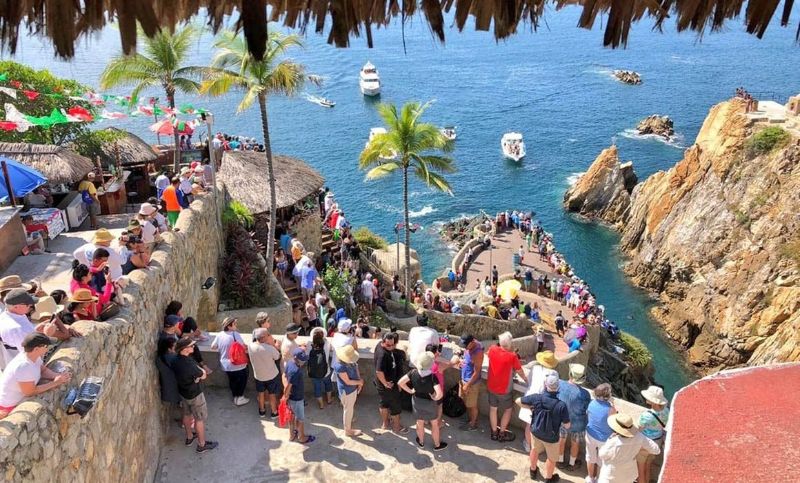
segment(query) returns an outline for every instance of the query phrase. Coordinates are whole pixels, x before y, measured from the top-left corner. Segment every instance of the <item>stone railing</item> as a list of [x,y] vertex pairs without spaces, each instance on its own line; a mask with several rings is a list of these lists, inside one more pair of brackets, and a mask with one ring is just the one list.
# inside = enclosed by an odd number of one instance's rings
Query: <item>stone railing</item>
[[122,295],[126,303],[117,317],[106,322],[80,321],[73,326],[84,336],[62,343],[47,364],[51,368],[72,370],[73,378],[68,387],[77,386],[87,376],[104,377],[104,384],[98,402],[83,419],[76,415],[67,415],[61,407],[68,385],[23,402],[0,423],[0,471],[6,481],[153,481],[166,428],[173,427],[160,400],[158,374],[154,363],[157,333],[162,326],[164,309],[170,300],[181,300],[185,313],[195,315],[199,321],[212,319],[218,295],[215,289],[205,291],[200,287],[208,276],[217,276],[217,264],[223,245],[219,206],[212,195],[201,195],[181,214],[176,226],[180,230],[163,234],[163,240],[153,254],[150,269],[133,271]]
[[501,320],[490,317],[472,314],[454,314],[425,309],[421,309],[417,311],[426,314],[430,320],[429,324],[440,332],[446,332],[459,336],[464,333],[470,333],[479,340],[488,340],[495,339],[499,334],[507,331],[516,337],[525,336],[531,333],[531,322],[523,319],[511,320]]

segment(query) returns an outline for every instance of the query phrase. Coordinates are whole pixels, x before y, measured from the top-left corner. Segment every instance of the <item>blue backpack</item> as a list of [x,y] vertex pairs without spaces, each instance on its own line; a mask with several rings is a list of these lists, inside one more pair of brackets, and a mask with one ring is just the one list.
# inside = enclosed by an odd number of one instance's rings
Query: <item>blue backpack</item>
[[558,399],[542,395],[538,399],[538,403],[533,405],[533,418],[531,422],[531,433],[538,439],[544,442],[553,443],[558,442],[561,423],[560,419],[553,413],[553,409],[561,402]]

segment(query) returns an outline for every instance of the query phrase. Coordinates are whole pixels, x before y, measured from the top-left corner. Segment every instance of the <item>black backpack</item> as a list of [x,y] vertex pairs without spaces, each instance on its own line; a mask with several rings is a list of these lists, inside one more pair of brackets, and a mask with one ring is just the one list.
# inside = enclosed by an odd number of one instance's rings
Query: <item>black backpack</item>
[[320,379],[326,377],[328,373],[328,365],[326,355],[324,349],[312,349],[309,355],[308,368],[308,374],[310,378]]
[[540,440],[549,443],[558,442],[561,423],[553,414],[553,410],[560,401],[556,399],[544,396],[540,396],[540,403],[533,408],[533,418],[531,422],[531,431],[534,436]]
[[458,394],[458,385],[454,385],[451,389],[448,390],[443,399],[443,413],[448,416],[454,418],[458,418],[465,414],[466,410],[465,404],[461,397]]

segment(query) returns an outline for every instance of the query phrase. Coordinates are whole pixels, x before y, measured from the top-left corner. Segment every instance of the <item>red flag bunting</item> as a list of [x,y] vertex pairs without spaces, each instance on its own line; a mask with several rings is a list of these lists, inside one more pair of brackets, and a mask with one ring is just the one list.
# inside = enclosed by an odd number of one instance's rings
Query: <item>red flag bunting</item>
[[24,90],[23,92],[24,94],[29,100],[34,101],[39,95],[39,93],[35,91]]
[[0,130],[7,131],[11,131],[16,130],[17,126],[17,123],[9,121],[0,121]]
[[67,114],[72,117],[76,118],[84,122],[88,122],[92,121],[94,117],[91,112],[84,108],[79,106],[75,106],[68,109]]

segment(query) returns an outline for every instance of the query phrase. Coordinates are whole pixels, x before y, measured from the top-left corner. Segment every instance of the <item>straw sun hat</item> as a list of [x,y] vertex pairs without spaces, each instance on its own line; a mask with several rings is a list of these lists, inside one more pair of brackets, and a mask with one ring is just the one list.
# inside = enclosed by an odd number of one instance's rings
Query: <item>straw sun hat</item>
[[94,243],[103,242],[110,242],[114,240],[114,236],[105,228],[100,228],[95,231],[93,241]]
[[64,310],[64,306],[56,304],[54,298],[50,296],[47,296],[40,299],[35,306],[35,312],[32,314],[31,319],[37,321],[47,319]]
[[625,437],[633,437],[637,430],[631,416],[623,413],[617,413],[607,418],[607,421],[610,427],[617,433]]
[[536,359],[539,364],[549,369],[555,369],[558,364],[558,360],[552,351],[544,351],[536,354]]
[[29,291],[32,287],[29,283],[23,283],[21,279],[18,275],[11,275],[0,279],[0,293],[4,293],[13,289],[21,288]]
[[359,359],[359,355],[353,347],[352,345],[348,344],[347,345],[337,348],[336,351],[337,358],[341,361],[348,364],[357,362]]

